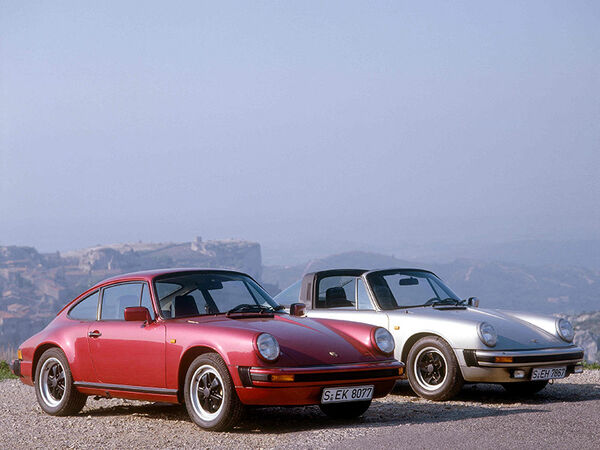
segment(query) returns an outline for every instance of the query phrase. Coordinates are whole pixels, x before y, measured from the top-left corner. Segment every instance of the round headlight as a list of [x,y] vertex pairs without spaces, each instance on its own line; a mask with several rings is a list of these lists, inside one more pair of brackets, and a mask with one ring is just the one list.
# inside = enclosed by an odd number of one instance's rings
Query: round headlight
[[478,333],[481,340],[486,346],[493,347],[497,344],[497,333],[494,327],[490,324],[486,322],[481,322],[478,327]]
[[561,318],[556,321],[556,328],[559,335],[562,339],[568,342],[572,342],[574,337],[574,330],[572,325],[567,319]]
[[387,329],[383,328],[377,328],[374,333],[374,341],[376,348],[383,353],[388,354],[393,352],[395,347],[395,342],[393,337]]
[[258,336],[256,342],[256,346],[259,353],[261,357],[268,361],[272,361],[276,360],[279,356],[280,352],[280,348],[278,343],[276,339],[271,335],[267,333],[263,333]]

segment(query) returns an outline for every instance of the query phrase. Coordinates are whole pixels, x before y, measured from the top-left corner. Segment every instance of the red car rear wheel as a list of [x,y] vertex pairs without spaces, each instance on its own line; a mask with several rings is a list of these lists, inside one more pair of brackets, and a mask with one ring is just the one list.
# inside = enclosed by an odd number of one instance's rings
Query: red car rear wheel
[[62,416],[75,414],[83,408],[87,400],[87,396],[77,391],[73,384],[73,380],[69,365],[65,355],[59,348],[50,348],[43,353],[38,362],[36,367],[35,382],[35,389],[38,402],[43,411],[52,415]]

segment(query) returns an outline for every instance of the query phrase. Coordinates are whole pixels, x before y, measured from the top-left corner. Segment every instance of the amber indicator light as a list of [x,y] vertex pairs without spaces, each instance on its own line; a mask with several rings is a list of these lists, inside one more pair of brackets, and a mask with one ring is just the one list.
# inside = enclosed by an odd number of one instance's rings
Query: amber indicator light
[[293,382],[294,380],[294,375],[292,374],[272,374],[270,378],[272,382]]
[[513,361],[513,357],[501,356],[499,357],[494,357],[494,362],[499,363],[512,363]]

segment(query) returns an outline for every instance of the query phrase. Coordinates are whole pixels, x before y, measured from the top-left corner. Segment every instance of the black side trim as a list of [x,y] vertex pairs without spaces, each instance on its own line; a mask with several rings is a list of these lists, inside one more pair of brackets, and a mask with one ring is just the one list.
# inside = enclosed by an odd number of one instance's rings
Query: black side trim
[[145,393],[155,394],[172,395],[178,394],[176,389],[156,388],[124,385],[110,384],[97,383],[91,382],[74,382],[74,385],[84,388],[89,388],[106,390],[125,391]]
[[[579,352],[575,353],[568,353],[549,355],[533,355],[513,356],[513,363],[528,363],[547,362],[562,361],[579,360],[583,359],[583,352]],[[477,358],[479,362],[485,362],[494,363],[494,356],[481,356]]]
[[475,350],[468,350],[466,349],[462,351],[465,359],[465,361],[468,367],[474,367],[478,366],[477,358],[476,357]]
[[340,381],[349,380],[368,379],[387,378],[394,377],[398,378],[400,377],[398,369],[384,369],[360,371],[344,372],[309,373],[305,374],[295,374],[295,382],[330,381],[338,380]]
[[241,380],[244,387],[249,387],[253,385],[252,380],[250,374],[250,368],[248,367],[238,367],[238,372]]

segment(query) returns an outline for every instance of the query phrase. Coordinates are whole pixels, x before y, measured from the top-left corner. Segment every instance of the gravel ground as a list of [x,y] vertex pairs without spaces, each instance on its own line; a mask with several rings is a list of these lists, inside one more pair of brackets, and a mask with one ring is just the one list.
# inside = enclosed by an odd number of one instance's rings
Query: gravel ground
[[365,448],[371,447],[416,448],[581,448],[600,448],[600,371],[592,370],[558,381],[527,401],[511,397],[500,387],[484,385],[466,386],[455,401],[436,403],[414,397],[406,382],[400,382],[388,397],[376,401],[361,419],[337,422],[322,415],[317,407],[251,409],[240,427],[229,433],[211,433],[200,430],[188,418],[185,408],[180,406],[120,400],[89,400],[81,414],[71,417],[52,417],[42,413],[36,402],[34,389],[14,380],[0,382],[0,448],[145,448],[212,448],[216,447],[255,448],[320,448],[324,447]]

